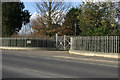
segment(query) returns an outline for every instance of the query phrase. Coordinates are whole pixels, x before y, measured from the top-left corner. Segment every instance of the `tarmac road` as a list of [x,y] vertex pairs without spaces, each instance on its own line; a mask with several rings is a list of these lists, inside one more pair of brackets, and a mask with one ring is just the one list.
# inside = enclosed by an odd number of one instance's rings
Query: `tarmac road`
[[[103,58],[103,59],[91,57],[77,56],[65,54],[58,55],[56,54],[58,53],[59,54],[63,52],[55,53],[53,52],[55,55],[54,56],[51,51],[51,56],[49,53],[49,55],[44,51],[39,53],[42,55],[32,55],[22,54],[24,51],[20,54],[20,53],[18,50],[19,54],[14,52],[17,52],[15,51],[3,51],[2,53],[2,57],[3,61],[2,70],[3,74],[2,75],[3,78],[118,78],[118,64],[117,60],[108,59],[108,60]],[[48,55],[48,56],[44,56],[46,55]],[[27,52],[26,50],[25,53]]]

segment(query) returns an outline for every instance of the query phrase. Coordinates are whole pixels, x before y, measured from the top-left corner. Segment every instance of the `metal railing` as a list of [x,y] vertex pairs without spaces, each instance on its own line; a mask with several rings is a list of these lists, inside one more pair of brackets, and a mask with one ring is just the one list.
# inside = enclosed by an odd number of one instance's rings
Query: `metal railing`
[[96,52],[111,53],[120,53],[120,36],[88,36],[84,37],[71,37],[71,50],[75,50],[86,51],[92,51]]
[[50,47],[50,48],[54,47],[55,49],[55,41],[50,39],[46,39],[36,38],[1,38],[2,44],[1,46],[4,47]]

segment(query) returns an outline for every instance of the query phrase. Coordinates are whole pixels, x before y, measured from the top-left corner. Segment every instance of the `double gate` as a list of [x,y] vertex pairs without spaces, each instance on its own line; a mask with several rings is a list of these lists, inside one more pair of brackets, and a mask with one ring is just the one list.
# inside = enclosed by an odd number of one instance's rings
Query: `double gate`
[[65,36],[67,35],[62,36],[58,36],[56,33],[56,49],[59,50],[69,50],[70,48],[70,36]]

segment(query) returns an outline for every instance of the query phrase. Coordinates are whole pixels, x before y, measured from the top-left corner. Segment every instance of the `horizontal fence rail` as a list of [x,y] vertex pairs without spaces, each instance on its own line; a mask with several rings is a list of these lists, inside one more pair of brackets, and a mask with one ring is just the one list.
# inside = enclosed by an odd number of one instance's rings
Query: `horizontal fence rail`
[[55,41],[50,39],[46,39],[36,38],[1,38],[2,41],[2,45],[0,46],[5,47],[44,47],[53,48],[51,47],[55,48]]
[[107,53],[120,53],[120,36],[88,36],[86,37],[71,37],[71,49],[73,50],[88,51],[100,52]]

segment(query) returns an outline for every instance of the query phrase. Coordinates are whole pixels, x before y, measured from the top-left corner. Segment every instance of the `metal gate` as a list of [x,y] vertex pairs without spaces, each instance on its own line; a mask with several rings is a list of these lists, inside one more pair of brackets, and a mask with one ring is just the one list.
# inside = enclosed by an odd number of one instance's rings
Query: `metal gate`
[[62,36],[58,36],[56,33],[56,49],[61,50],[69,50],[70,48],[70,36],[65,36],[67,35]]

